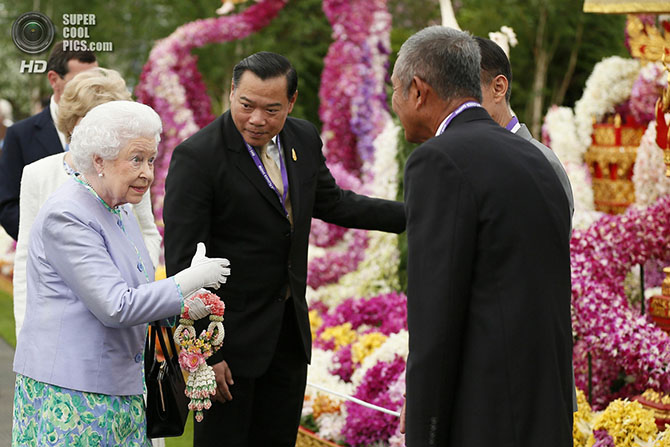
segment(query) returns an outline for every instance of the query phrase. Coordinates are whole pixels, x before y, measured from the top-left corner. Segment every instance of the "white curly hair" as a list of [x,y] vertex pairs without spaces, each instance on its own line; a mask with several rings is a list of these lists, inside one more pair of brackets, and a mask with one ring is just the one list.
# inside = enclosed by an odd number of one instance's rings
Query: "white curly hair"
[[157,144],[160,140],[160,135],[162,128],[160,117],[151,107],[137,102],[120,100],[112,101],[96,106],[87,113],[73,131],[70,145],[75,169],[84,174],[96,173],[93,162],[94,156],[99,156],[106,160],[113,160],[117,158],[121,150],[133,140],[139,138],[154,138]]

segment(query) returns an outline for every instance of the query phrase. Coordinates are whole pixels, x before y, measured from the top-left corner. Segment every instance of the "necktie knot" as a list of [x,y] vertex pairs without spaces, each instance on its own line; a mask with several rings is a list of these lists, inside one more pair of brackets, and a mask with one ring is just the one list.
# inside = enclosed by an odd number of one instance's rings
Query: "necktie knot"
[[280,161],[279,159],[280,155],[277,147],[271,139],[265,147],[264,153],[268,158],[272,159],[277,166],[278,168],[280,165]]

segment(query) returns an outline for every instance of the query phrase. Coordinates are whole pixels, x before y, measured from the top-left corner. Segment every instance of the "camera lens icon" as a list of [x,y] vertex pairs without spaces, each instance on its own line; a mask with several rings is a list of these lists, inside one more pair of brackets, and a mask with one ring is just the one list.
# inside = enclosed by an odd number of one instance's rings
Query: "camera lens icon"
[[54,40],[55,28],[51,20],[45,15],[39,12],[27,12],[18,17],[12,25],[12,38],[17,48],[26,53],[33,54],[41,53],[49,47]]

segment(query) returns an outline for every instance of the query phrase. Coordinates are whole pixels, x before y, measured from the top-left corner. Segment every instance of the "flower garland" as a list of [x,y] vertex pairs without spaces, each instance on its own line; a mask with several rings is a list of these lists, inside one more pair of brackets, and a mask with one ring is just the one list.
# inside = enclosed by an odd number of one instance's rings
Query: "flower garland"
[[[345,188],[351,175],[359,181],[359,189],[349,188],[355,191],[375,196],[394,199],[397,191],[395,153],[397,132],[393,132],[393,126],[387,110],[385,84],[388,74],[388,54],[390,50],[390,29],[391,19],[384,0],[342,2],[334,0],[325,0],[323,8],[333,27],[334,42],[329,49],[322,74],[320,115],[323,122],[324,152],[329,166],[338,184]],[[392,290],[386,285],[389,280],[398,285],[391,272],[397,272],[396,240],[394,236],[348,230],[329,225],[318,223],[313,229],[312,243],[320,247],[333,247],[326,253],[311,246],[308,279],[308,297],[311,302],[323,300],[331,305],[351,296],[368,295]],[[387,141],[390,126],[393,139],[384,148],[386,153],[391,152],[391,156],[380,160],[380,137]],[[379,174],[380,161],[389,168]],[[385,185],[383,179],[391,179]]]
[[[665,166],[663,162],[663,153],[658,146],[656,142],[656,123],[653,119],[649,124],[641,140],[640,145],[637,150],[637,154],[635,164],[633,168],[633,181],[635,189],[635,204],[639,206],[648,206],[652,204],[660,197],[664,195],[670,194],[670,178],[665,176]],[[666,118],[670,118],[670,114]]]
[[[334,249],[334,253],[349,251],[348,258],[356,261],[355,266],[339,260],[335,254],[323,254],[318,247],[310,246],[310,269],[308,275],[315,275],[321,271],[331,270],[338,273],[329,277],[329,282],[310,278],[307,294],[310,303],[321,302],[334,307],[345,299],[355,296],[372,296],[376,294],[388,293],[399,288],[397,271],[399,263],[398,238],[395,234],[379,232],[361,233],[367,238],[354,240],[355,244],[343,242]],[[372,195],[388,199],[395,199],[398,187],[398,165],[396,160],[397,140],[400,129],[387,115],[388,121],[384,129],[375,140],[375,158],[369,173],[370,180],[367,186]],[[354,233],[359,230],[353,230],[349,233]]]
[[655,119],[655,108],[656,100],[661,96],[663,89],[667,84],[664,67],[661,62],[656,62],[647,64],[640,69],[638,77],[633,84],[630,99],[630,109],[632,117],[640,124],[646,124]]
[[[629,376],[631,390],[651,387],[666,392],[670,391],[670,337],[654,325],[644,316],[637,314],[630,307],[624,293],[624,280],[631,267],[652,258],[670,261],[670,196],[665,196],[645,210],[630,208],[625,214],[616,216],[605,215],[587,230],[574,232],[571,244],[573,326],[578,338],[584,341],[596,357],[610,359]],[[594,368],[594,382],[604,384],[594,390],[594,396],[601,402],[611,398],[607,382],[611,377],[597,377],[604,372]],[[582,377],[577,379],[585,383],[586,379]]]
[[324,150],[328,164],[340,163],[349,171],[360,176],[363,161],[371,161],[371,142],[385,124],[382,113],[386,108],[386,97],[384,83],[387,65],[387,56],[390,51],[390,31],[391,19],[384,0],[357,0],[353,1],[325,0],[322,7],[333,28],[333,42],[325,58],[319,94],[321,100],[320,113],[325,141]]
[[163,132],[155,165],[155,179],[151,189],[153,208],[157,221],[162,222],[162,214],[165,180],[173,150],[177,145],[214,119],[204,83],[197,69],[197,57],[191,54],[191,49],[211,43],[231,41],[243,38],[267,25],[285,5],[288,0],[264,0],[249,7],[239,14],[199,20],[181,26],[168,37],[157,42],[154,46],[144,67],[135,93],[139,101],[152,107],[161,117],[163,124]]
[[[354,298],[346,300],[334,308],[327,314],[322,316],[323,323],[317,330],[313,345],[329,349],[333,347],[323,344],[330,339],[323,336],[330,329],[347,325],[350,330],[362,329],[363,333],[369,332],[369,328],[374,328],[374,332],[378,332],[385,335],[396,333],[402,329],[406,329],[406,297],[403,293],[394,292],[386,294],[382,294],[368,299]],[[346,344],[353,342],[354,338],[346,340]]]
[[216,352],[222,345],[225,333],[222,325],[225,306],[222,300],[215,294],[206,291],[202,291],[193,296],[193,300],[198,297],[205,305],[210,307],[211,313],[209,317],[210,322],[207,329],[197,337],[193,325],[194,321],[189,314],[189,299],[184,302],[184,309],[177,328],[174,333],[174,340],[180,346],[179,361],[182,368],[190,373],[186,385],[185,393],[191,399],[188,406],[189,409],[195,411],[195,418],[199,423],[203,418],[203,410],[211,408],[210,396],[216,394],[216,381],[213,369],[206,363],[206,359]]
[[[313,312],[311,318],[320,323],[315,329],[313,360],[308,371],[308,382],[316,383],[344,394],[353,394],[369,402],[397,410],[402,402],[405,363],[408,353],[408,334],[406,328],[406,297],[398,292],[365,299],[349,299],[319,317]],[[317,403],[320,394],[308,387],[302,416],[313,415],[321,437],[338,442],[363,442],[356,433],[368,440],[374,436],[374,430],[361,431],[367,420],[376,429],[383,426],[383,436],[375,439],[381,441],[396,440],[394,445],[399,445],[401,437],[397,430],[397,419],[377,412],[361,413],[359,408],[350,404],[326,405],[327,411],[321,411],[324,406]],[[348,369],[348,382],[342,379],[343,369]],[[341,361],[348,362],[349,368],[343,367]],[[331,400],[339,403],[339,399],[331,396]]]
[[575,210],[573,218],[573,228],[586,228],[596,219],[600,217],[602,213],[594,211],[594,202],[589,171],[583,161],[583,155],[584,149],[578,140],[574,115],[571,108],[552,106],[545,117],[543,127],[543,138],[564,165],[572,187]]
[[655,423],[653,412],[642,407],[638,402],[618,399],[610,403],[604,411],[592,412],[582,390],[577,389],[578,411],[574,413],[573,438],[575,447],[607,446],[616,447],[670,447],[670,428],[659,433]]
[[[349,445],[364,447],[382,441],[387,441],[395,433],[399,421],[397,417],[363,407],[348,401],[345,405],[347,409],[346,423],[343,429],[344,438]],[[391,362],[379,362],[370,369],[356,390],[354,396],[367,402],[393,410],[399,410],[403,402],[402,395],[392,397],[390,391],[391,385],[395,384],[398,378],[405,371],[405,360],[397,354]]]
[[574,110],[579,148],[582,156],[591,143],[593,118],[597,121],[601,119],[607,114],[615,112],[615,106],[625,101],[629,98],[633,84],[637,77],[640,67],[639,61],[632,59],[626,59],[616,56],[603,59],[595,65],[593,71],[587,81],[583,96],[576,102]]

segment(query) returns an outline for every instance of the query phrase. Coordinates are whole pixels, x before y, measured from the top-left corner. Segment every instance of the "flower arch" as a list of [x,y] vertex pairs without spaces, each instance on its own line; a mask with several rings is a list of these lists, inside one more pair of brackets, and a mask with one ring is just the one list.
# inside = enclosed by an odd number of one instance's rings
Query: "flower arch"
[[155,167],[155,180],[151,189],[154,213],[162,231],[162,215],[165,181],[173,150],[178,144],[214,119],[211,108],[211,103],[201,76],[197,68],[197,57],[190,53],[193,49],[207,44],[231,41],[243,38],[268,25],[286,4],[288,0],[262,0],[248,8],[239,14],[199,20],[183,25],[166,38],[159,41],[155,44],[143,69],[135,93],[139,101],[152,107],[160,116],[163,122],[163,132]]
[[[388,76],[388,61],[391,19],[385,0],[324,0],[323,9],[333,28],[333,42],[326,56],[319,95],[321,102],[319,113],[323,123],[324,154],[335,178],[342,187],[384,198],[394,198],[397,192],[395,155],[397,130],[387,110],[385,86]],[[138,100],[154,108],[164,121],[163,138],[160,144],[152,193],[154,213],[161,229],[165,180],[173,150],[178,144],[214,119],[204,83],[197,69],[197,57],[191,54],[192,49],[206,44],[240,39],[268,25],[289,0],[262,0],[235,15],[199,20],[184,25],[154,46],[144,67],[136,93]],[[395,236],[370,235],[362,230],[347,230],[315,220],[311,239],[314,255],[310,263],[308,284],[312,290],[338,283],[343,277],[350,287],[345,287],[336,301],[355,291],[367,290],[367,284],[374,283],[372,292],[389,292],[387,284],[397,268],[393,260],[397,258]],[[388,262],[380,269],[371,261],[380,257]],[[333,296],[332,289],[324,288],[321,295]],[[364,275],[351,275],[362,265]],[[326,253],[319,248],[334,247]]]

